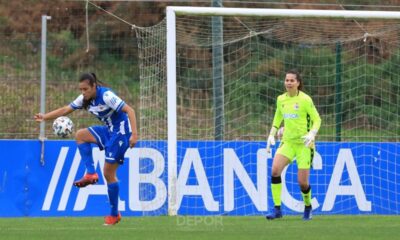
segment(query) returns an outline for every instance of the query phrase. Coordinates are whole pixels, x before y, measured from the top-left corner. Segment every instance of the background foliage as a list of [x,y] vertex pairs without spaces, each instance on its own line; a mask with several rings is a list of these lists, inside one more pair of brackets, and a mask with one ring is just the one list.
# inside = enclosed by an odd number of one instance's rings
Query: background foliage
[[[33,114],[39,111],[40,87],[40,44],[41,16],[45,14],[53,17],[48,21],[47,90],[47,111],[71,102],[78,95],[77,80],[80,73],[88,71],[94,72],[136,109],[140,111],[139,100],[139,74],[137,40],[135,31],[127,24],[118,20],[89,4],[89,44],[87,46],[85,14],[86,1],[0,0],[0,93],[0,108],[2,112],[0,118],[0,138],[37,138],[39,126],[32,121]],[[368,58],[364,58],[368,67],[366,76],[362,82],[354,81],[345,83],[343,88],[355,90],[346,94],[343,100],[345,110],[344,121],[348,128],[355,129],[361,125],[360,131],[374,131],[374,123],[380,122],[374,116],[387,120],[386,129],[395,133],[391,140],[399,140],[399,107],[399,79],[388,73],[396,71],[400,63],[400,59],[397,48],[386,47],[383,58],[388,61],[374,61]],[[121,1],[94,1],[95,4],[137,26],[152,26],[164,19],[166,6],[175,5],[210,6],[210,1],[151,2]],[[343,7],[339,1],[252,1],[223,1],[225,7],[233,7],[313,8],[324,9],[391,10],[399,10],[400,0],[384,1],[346,1]],[[251,70],[253,79],[270,78],[278,80],[267,83],[279,85],[280,73],[290,66],[275,64],[273,70],[270,63],[288,62],[293,55],[283,50],[280,54],[267,58],[257,56]],[[333,114],[333,94],[322,89],[312,88],[311,94],[320,96],[317,100],[321,114],[328,116]],[[327,48],[318,51],[326,51],[325,59],[316,59],[311,56],[314,49],[301,49],[310,52],[310,58],[302,58],[298,65],[317,65],[319,61],[330,62],[335,61],[334,49]],[[85,112],[76,112],[72,117],[78,128],[95,123]],[[332,69],[320,68],[303,69],[304,76],[326,76]],[[343,78],[357,78],[357,68],[344,72]],[[374,91],[384,91],[383,99],[374,99]],[[357,111],[367,107],[372,114],[364,116]],[[359,99],[360,91],[369,92],[367,99]],[[50,124],[47,125],[47,136],[52,137]],[[355,53],[346,53],[343,58],[353,58]],[[247,89],[251,91],[262,91],[262,89]],[[367,87],[379,84],[380,88]],[[266,111],[262,108],[253,111]],[[261,43],[268,40],[258,39]],[[366,88],[357,88],[360,84]],[[386,54],[392,52],[396,54]]]

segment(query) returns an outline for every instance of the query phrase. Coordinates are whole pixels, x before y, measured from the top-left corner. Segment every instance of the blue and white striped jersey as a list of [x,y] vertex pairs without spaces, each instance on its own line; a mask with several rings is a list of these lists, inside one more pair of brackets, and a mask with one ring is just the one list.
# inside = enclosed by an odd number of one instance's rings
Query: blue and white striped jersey
[[[126,103],[114,93],[111,89],[101,86],[97,86],[96,93],[96,97],[89,103],[88,111],[94,115],[107,126],[110,132],[119,132],[124,135],[127,132],[131,133],[131,128],[127,114],[121,110]],[[82,94],[76,98],[70,105],[74,109],[82,109],[83,103],[83,96]]]

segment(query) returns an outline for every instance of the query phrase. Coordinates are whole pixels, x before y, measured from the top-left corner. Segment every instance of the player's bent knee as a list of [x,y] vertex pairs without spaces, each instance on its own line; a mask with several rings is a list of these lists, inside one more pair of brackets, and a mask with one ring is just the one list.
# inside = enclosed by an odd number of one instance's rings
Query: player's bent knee
[[83,141],[84,139],[85,133],[85,129],[80,129],[76,132],[75,136],[75,140],[76,138],[77,143],[81,143],[85,141]]
[[86,129],[80,129],[76,132],[75,137],[75,139],[78,144],[86,142],[95,142],[95,140],[94,138],[88,129],[84,128]]

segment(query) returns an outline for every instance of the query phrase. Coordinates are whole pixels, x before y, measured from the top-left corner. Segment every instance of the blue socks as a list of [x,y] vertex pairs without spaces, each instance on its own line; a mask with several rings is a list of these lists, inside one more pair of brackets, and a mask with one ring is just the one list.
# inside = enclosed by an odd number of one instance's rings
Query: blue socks
[[[78,148],[83,161],[84,161],[86,168],[88,174],[94,174],[95,172],[94,161],[93,161],[91,144],[89,143],[80,143],[82,144],[78,144]],[[115,182],[107,185],[108,189],[108,194],[109,200],[111,207],[111,215],[114,216],[118,216],[118,211],[119,189],[119,182]]]
[[84,161],[86,167],[87,173],[92,174],[96,173],[95,172],[94,163],[92,155],[91,143],[80,143],[82,144],[78,144],[78,148],[83,161]]
[[107,185],[108,187],[108,195],[111,208],[111,216],[118,216],[118,205],[119,187],[119,182],[115,182]]

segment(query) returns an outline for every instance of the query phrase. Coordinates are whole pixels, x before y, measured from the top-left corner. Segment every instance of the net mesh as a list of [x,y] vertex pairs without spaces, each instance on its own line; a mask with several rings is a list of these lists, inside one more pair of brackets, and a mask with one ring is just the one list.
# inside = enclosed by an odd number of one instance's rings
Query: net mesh
[[[186,196],[178,195],[179,214],[188,214],[194,209],[197,214],[226,213],[223,176],[224,162],[216,159],[230,160],[225,156],[236,157],[223,151],[228,147],[234,148],[238,159],[253,159],[241,163],[255,186],[256,196],[262,196],[261,187],[257,188],[257,155],[248,151],[246,145],[257,143],[260,150],[265,147],[265,139],[273,118],[277,96],[284,92],[283,79],[287,70],[295,68],[301,72],[305,83],[305,92],[311,96],[322,118],[322,125],[318,135],[319,146],[331,157],[336,156],[341,143],[360,143],[352,149],[354,155],[338,155],[355,158],[358,170],[380,168],[380,176],[374,176],[373,171],[367,170],[359,177],[366,190],[366,198],[382,202],[373,212],[399,213],[396,203],[400,191],[393,179],[398,179],[398,149],[390,150],[383,143],[395,143],[400,140],[399,107],[400,78],[397,70],[399,66],[399,22],[391,20],[378,20],[269,18],[255,17],[251,18],[223,17],[224,26],[223,35],[223,81],[224,101],[223,142],[215,140],[215,123],[214,112],[211,17],[178,16],[176,20],[177,82],[177,110],[178,166],[187,160],[192,164],[188,172],[178,169],[178,191],[185,192]],[[165,20],[156,26],[137,30],[139,42],[141,83],[141,106],[140,131],[143,139],[167,139],[167,105]],[[332,179],[328,172],[335,168],[335,162],[323,163],[321,156],[317,156],[312,174],[313,193],[321,206],[325,196],[327,187]],[[234,210],[228,210],[232,214],[257,214],[266,211],[266,206],[253,207],[248,194],[237,194],[251,191],[235,180],[234,189]],[[287,169],[286,180],[287,191],[292,194],[294,199],[302,199],[297,184],[297,168],[295,164]],[[340,207],[331,211],[338,213],[350,213],[358,207],[353,197],[338,196],[335,201]],[[207,186],[202,184],[196,166],[198,162],[202,162],[213,196],[206,208],[204,200],[207,195]],[[354,181],[348,169],[344,168],[340,184],[345,185]],[[394,157],[393,162],[368,160],[390,153]],[[179,188],[187,185],[205,187],[204,193]],[[301,208],[301,201],[293,201],[292,210]],[[384,189],[378,193],[371,190],[376,183]],[[365,148],[371,141],[377,143],[372,151]],[[199,150],[191,155],[186,155],[188,147]],[[234,176],[244,182],[245,176]],[[216,211],[212,206],[213,200],[218,206]],[[268,196],[269,205],[272,199]]]
[[[322,116],[324,124],[319,135],[320,140],[331,141],[335,139],[335,121],[338,114],[342,117],[342,125],[346,131],[341,132],[343,140],[371,141],[375,140],[399,141],[398,112],[398,93],[399,84],[396,71],[399,56],[398,47],[398,35],[399,25],[394,21],[390,21],[320,20],[311,19],[273,20],[224,18],[224,48],[225,136],[225,140],[238,139],[264,140],[265,134],[265,123],[270,122],[275,107],[274,103],[278,94],[284,92],[282,78],[287,70],[293,68],[300,70],[305,81],[305,91],[311,95]],[[177,17],[177,65],[179,139],[214,139],[212,91],[213,87],[212,72],[211,18]],[[149,114],[160,114],[157,120],[147,122],[148,116],[143,115],[143,131],[160,131],[157,136],[166,137],[166,114],[165,21],[154,27],[139,31],[142,81],[141,103]],[[338,54],[341,60],[341,112],[335,112],[337,97],[336,84]],[[157,124],[151,130],[145,124]],[[143,138],[152,138],[152,134],[144,134]],[[148,107],[158,109],[152,112]],[[342,50],[338,53],[338,44]]]

